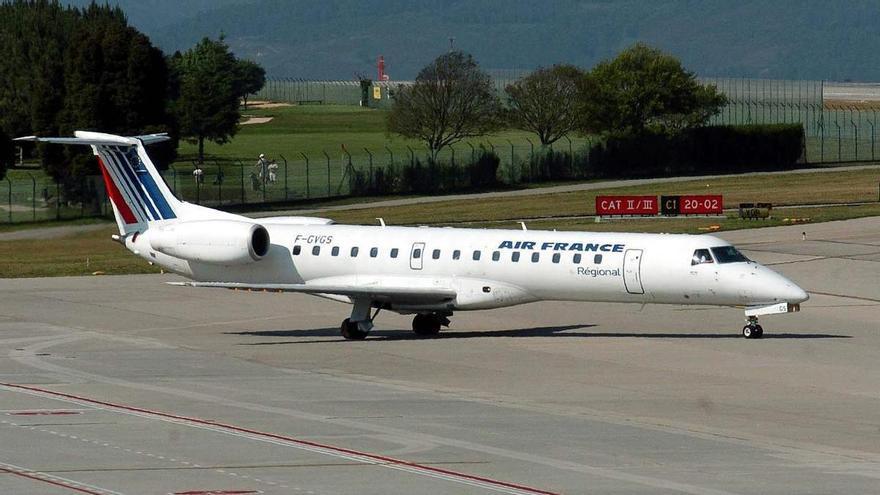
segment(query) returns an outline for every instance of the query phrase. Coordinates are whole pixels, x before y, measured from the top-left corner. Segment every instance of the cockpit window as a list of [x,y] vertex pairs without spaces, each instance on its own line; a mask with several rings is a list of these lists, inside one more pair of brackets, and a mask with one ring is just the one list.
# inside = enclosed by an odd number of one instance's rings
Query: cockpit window
[[714,247],[710,249],[719,264],[741,262],[749,262],[750,260],[742,254],[733,246],[724,246],[720,247]]
[[693,253],[692,262],[691,261],[692,266],[701,264],[712,263],[714,262],[709,250],[707,249],[698,249]]

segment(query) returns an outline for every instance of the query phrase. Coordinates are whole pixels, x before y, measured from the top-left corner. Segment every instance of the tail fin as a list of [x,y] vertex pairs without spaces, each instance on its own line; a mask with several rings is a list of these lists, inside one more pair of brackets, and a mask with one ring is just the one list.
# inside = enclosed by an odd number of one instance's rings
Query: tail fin
[[74,138],[43,138],[32,136],[16,139],[22,141],[30,141],[74,145],[90,145],[99,162],[107,193],[111,201],[118,226],[122,235],[138,231],[143,232],[151,223],[171,220],[179,217],[180,203],[159,174],[146,152],[145,145],[168,140],[167,135],[161,134],[127,137],[101,133],[82,131],[76,131]]

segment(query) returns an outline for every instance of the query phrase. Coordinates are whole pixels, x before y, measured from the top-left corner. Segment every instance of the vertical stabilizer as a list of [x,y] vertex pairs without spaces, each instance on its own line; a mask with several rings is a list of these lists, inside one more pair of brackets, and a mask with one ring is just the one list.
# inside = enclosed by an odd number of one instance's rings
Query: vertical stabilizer
[[89,145],[97,157],[107,192],[112,204],[119,230],[122,235],[145,231],[153,222],[163,222],[179,218],[180,203],[167,186],[146,152],[144,145],[167,140],[167,135],[159,134],[131,137],[125,137],[101,133],[82,131],[76,131],[74,138],[60,138],[24,137],[17,140],[44,142],[73,145]]

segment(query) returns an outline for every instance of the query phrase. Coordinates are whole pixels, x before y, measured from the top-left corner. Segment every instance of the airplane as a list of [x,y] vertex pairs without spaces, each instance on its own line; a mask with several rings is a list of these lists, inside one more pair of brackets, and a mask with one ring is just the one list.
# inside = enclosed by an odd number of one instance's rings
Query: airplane
[[454,312],[498,308],[546,300],[568,301],[727,306],[744,308],[747,323],[742,330],[743,337],[753,339],[764,335],[758,316],[796,312],[809,295],[789,279],[749,259],[728,242],[711,235],[572,232],[518,230],[412,227],[377,226],[341,225],[325,218],[293,216],[253,219],[177,200],[146,153],[146,146],[169,139],[164,133],[131,137],[77,130],[74,137],[23,137],[16,140],[90,146],[98,161],[119,230],[114,239],[148,262],[190,279],[172,284],[194,287],[305,293],[351,304],[351,312],[339,328],[344,339],[366,339],[381,309],[413,316],[412,329],[419,336],[436,336]]

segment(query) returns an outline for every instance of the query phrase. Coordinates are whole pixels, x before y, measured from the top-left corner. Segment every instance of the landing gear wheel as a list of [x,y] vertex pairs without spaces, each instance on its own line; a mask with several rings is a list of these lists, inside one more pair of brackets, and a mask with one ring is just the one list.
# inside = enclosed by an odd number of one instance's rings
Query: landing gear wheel
[[432,314],[418,314],[413,319],[412,328],[415,334],[421,336],[434,336],[439,334],[442,322],[439,316]]
[[758,322],[758,317],[755,315],[747,315],[746,319],[747,325],[743,327],[742,333],[744,338],[749,339],[760,339],[763,334],[763,329]]
[[743,327],[742,333],[744,338],[751,339],[758,339],[762,337],[763,333],[763,328],[759,325],[747,325]]
[[342,323],[340,328],[342,336],[347,340],[364,340],[368,333],[360,329],[357,322],[352,322],[350,318],[346,318]]

